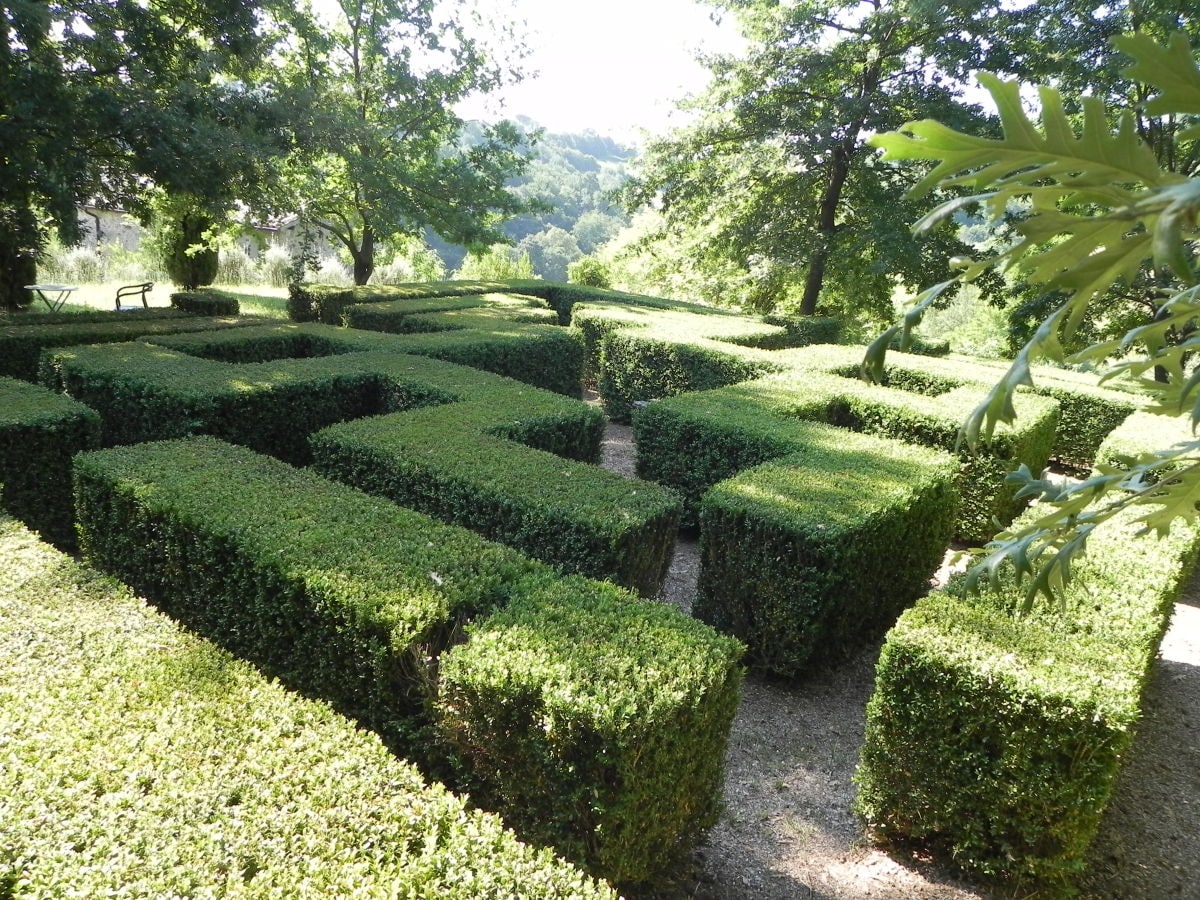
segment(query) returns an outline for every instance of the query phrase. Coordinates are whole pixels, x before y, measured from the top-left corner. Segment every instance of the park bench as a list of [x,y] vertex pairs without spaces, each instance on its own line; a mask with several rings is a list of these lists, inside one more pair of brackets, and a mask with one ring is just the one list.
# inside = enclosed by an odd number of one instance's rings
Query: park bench
[[141,302],[143,308],[148,308],[147,294],[153,287],[153,281],[144,283],[127,285],[118,288],[116,295],[115,302],[117,311],[136,309],[138,307],[131,305],[122,306],[122,299],[127,298],[131,298],[140,295]]

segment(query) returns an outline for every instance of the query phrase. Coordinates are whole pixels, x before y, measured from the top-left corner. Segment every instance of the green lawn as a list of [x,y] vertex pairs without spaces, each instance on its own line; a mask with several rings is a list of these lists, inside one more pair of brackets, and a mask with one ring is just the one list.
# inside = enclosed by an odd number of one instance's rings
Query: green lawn
[[[286,308],[287,288],[257,285],[215,285],[218,290],[238,296],[242,314],[280,318],[287,318]],[[115,295],[122,282],[81,284],[62,307],[62,312],[68,312],[100,309],[109,310],[115,308]],[[181,289],[170,283],[158,282],[148,296],[150,307],[166,307],[170,305],[170,295]],[[29,306],[32,311],[41,312],[49,311],[39,299]]]

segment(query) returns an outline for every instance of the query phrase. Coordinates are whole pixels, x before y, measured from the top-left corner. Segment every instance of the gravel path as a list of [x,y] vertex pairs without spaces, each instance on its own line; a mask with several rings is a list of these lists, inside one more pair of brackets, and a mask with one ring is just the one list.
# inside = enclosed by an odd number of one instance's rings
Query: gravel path
[[[850,806],[854,793],[852,776],[863,738],[865,705],[871,693],[877,644],[841,666],[793,684],[748,677],[727,754],[726,813],[697,853],[695,868],[671,890],[658,895],[661,900],[860,900],[954,900],[1022,895],[971,885],[913,854],[887,853],[868,844]],[[1083,900],[1157,900],[1161,898],[1200,898],[1200,632],[1200,580],[1196,579],[1177,609],[1146,699],[1146,715],[1095,843],[1088,873],[1079,884]],[[681,537],[661,598],[688,610],[694,597],[699,562],[696,541]],[[601,464],[632,476],[636,450],[629,427],[609,425]]]

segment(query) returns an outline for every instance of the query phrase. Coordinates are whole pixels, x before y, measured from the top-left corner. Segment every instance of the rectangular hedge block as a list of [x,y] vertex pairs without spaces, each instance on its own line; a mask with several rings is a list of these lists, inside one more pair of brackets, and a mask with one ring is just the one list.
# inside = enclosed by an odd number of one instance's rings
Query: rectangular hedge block
[[470,639],[444,656],[439,711],[443,732],[484,783],[470,794],[486,806],[504,809],[506,822],[533,841],[550,843],[571,859],[621,885],[648,882],[679,859],[718,818],[727,736],[740,695],[740,645],[661,603],[625,599],[612,587],[569,578],[527,595],[470,629]]
[[[153,598],[188,626],[252,660],[268,673],[326,699],[384,735],[389,743],[428,756],[443,745],[430,743],[428,714],[440,698],[441,684],[467,685],[470,675],[451,676],[455,665],[506,666],[515,709],[450,700],[440,706],[452,757],[446,771],[466,773],[476,797],[492,796],[509,821],[523,821],[530,811],[507,807],[508,786],[543,783],[543,761],[561,759],[563,798],[542,796],[553,817],[541,831],[591,870],[608,878],[649,879],[670,861],[659,852],[667,844],[685,851],[718,807],[723,748],[738,691],[740,646],[670,607],[645,603],[618,587],[577,578],[560,583],[551,569],[475,535],[241,448],[205,437],[86,453],[76,463],[81,543],[86,556]],[[468,735],[478,734],[491,747],[493,722],[527,717],[529,696],[542,697],[556,717],[534,719],[536,728],[563,722],[551,755],[513,757],[497,772]],[[544,647],[525,639],[522,652],[496,661],[485,634],[506,632],[514,617],[553,639]],[[651,749],[668,762],[641,759],[654,790],[638,778],[597,783],[610,765]],[[442,658],[472,620],[478,623],[454,665]],[[568,621],[572,646],[565,657],[555,622]],[[606,829],[591,845],[598,816]],[[581,796],[595,798],[586,808],[574,802]],[[675,762],[687,758],[692,769],[683,772]],[[542,734],[524,735],[536,745]]]
[[257,320],[228,318],[223,319],[190,317],[173,310],[150,310],[142,312],[123,313],[105,312],[99,320],[88,314],[71,315],[70,321],[36,324],[0,326],[0,375],[33,382],[38,380],[39,359],[43,349],[102,343],[127,342],[146,335],[245,327],[254,324]]
[[510,325],[514,323],[558,325],[558,315],[543,302],[535,298],[509,294],[492,294],[405,300],[355,305],[344,308],[343,320],[346,327],[399,334],[439,332],[469,328],[484,328]]
[[72,548],[75,543],[71,476],[72,458],[78,452],[100,446],[100,417],[95,411],[82,404],[26,382],[0,377],[0,505],[51,542],[61,547]]
[[[312,438],[315,466],[322,474],[477,532],[518,549],[563,571],[611,580],[651,597],[659,591],[669,565],[679,521],[679,501],[671,492],[655,484],[624,477],[519,444],[526,424],[539,428],[537,411],[517,399],[510,410],[494,404],[460,403],[345,423],[322,431]],[[579,403],[579,414],[597,412]],[[494,436],[499,425],[506,439]]]
[[1014,614],[1024,590],[970,597],[935,592],[902,616],[888,636],[877,667],[875,693],[868,705],[866,739],[857,775],[859,810],[880,835],[919,840],[949,851],[960,867],[985,874],[1066,883],[1080,871],[1140,717],[1143,693],[1176,598],[1194,566],[1199,536],[1193,528],[1178,527],[1161,542],[1128,520],[1105,525],[1090,536],[1087,557],[1077,566],[1064,611],[1041,608],[1025,619]]
[[149,609],[117,584],[38,542],[11,520],[0,516],[0,744],[5,750],[0,780],[0,894],[16,897],[320,897],[566,900],[615,900],[615,893],[550,854],[521,843],[495,816],[475,811],[442,787],[425,782],[415,766],[397,759],[375,738],[315,700],[304,699]]
[[526,578],[545,576],[537,565],[513,551],[481,541],[477,536],[233,445],[202,437],[183,441],[152,443],[85,454],[76,459],[76,484],[81,549],[88,560],[114,574],[196,630],[296,686],[322,696],[395,742],[430,700],[429,664],[467,619],[505,604]]
[[[1066,467],[1087,472],[1104,437],[1144,403],[1135,393],[1119,389],[1119,383],[1101,386],[1096,375],[1045,366],[1033,366],[1034,385],[1021,390],[1058,401],[1060,410],[1059,421],[1051,457]],[[992,387],[1009,367],[1004,361],[957,357],[935,359],[927,356],[889,351],[884,384],[919,393],[944,393],[955,388],[970,385]],[[799,369],[817,369],[857,378],[866,348],[846,346],[815,346],[780,354],[788,363]],[[921,384],[940,386],[934,391],[922,389]]]
[[926,592],[931,573],[939,567],[954,527],[956,465],[947,454],[817,426],[806,436],[804,450],[719,483],[704,495],[701,513],[701,571],[694,615],[747,643],[751,665],[785,677],[795,677],[818,664],[841,658],[892,625],[901,611]]

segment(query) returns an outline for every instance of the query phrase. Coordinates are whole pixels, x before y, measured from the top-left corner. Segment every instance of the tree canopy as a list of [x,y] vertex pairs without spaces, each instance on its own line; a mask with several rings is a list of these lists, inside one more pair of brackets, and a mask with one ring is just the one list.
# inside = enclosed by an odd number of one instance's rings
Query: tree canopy
[[250,76],[271,44],[272,31],[267,10],[256,0],[166,0],[149,4],[95,0],[66,0],[56,4],[18,0],[0,7],[0,300],[8,307],[22,301],[21,285],[36,275],[35,256],[51,229],[69,244],[78,237],[76,204],[98,200],[136,211],[145,210],[148,183],[210,201],[218,193],[223,203],[261,183],[281,129],[271,97],[253,88]]
[[916,286],[941,277],[948,257],[965,250],[949,230],[918,240],[906,228],[918,210],[905,197],[909,176],[879,162],[866,138],[923,114],[965,125],[979,114],[960,102],[961,85],[940,61],[949,45],[968,53],[966,43],[945,44],[941,38],[956,31],[974,32],[979,3],[948,5],[908,0],[804,0],[786,4],[763,0],[712,0],[719,12],[736,15],[750,46],[745,57],[711,59],[712,85],[689,105],[697,115],[695,123],[649,145],[644,167],[625,199],[633,206],[658,204],[666,231],[692,230],[702,236],[692,246],[696,263],[712,272],[740,271],[742,298],[760,309],[787,302],[804,315],[848,305],[888,316],[897,280]]
[[304,213],[337,239],[352,257],[356,284],[366,283],[374,269],[378,241],[419,233],[425,225],[452,242],[483,248],[503,238],[497,227],[502,217],[521,211],[525,205],[506,188],[506,182],[526,167],[525,134],[512,123],[504,122],[466,135],[454,104],[473,92],[494,89],[516,73],[456,17],[456,11],[433,0],[338,0],[330,21],[314,20],[295,30],[286,60],[286,82],[297,96],[304,96],[311,118],[303,148],[292,157],[288,169],[291,195]]

